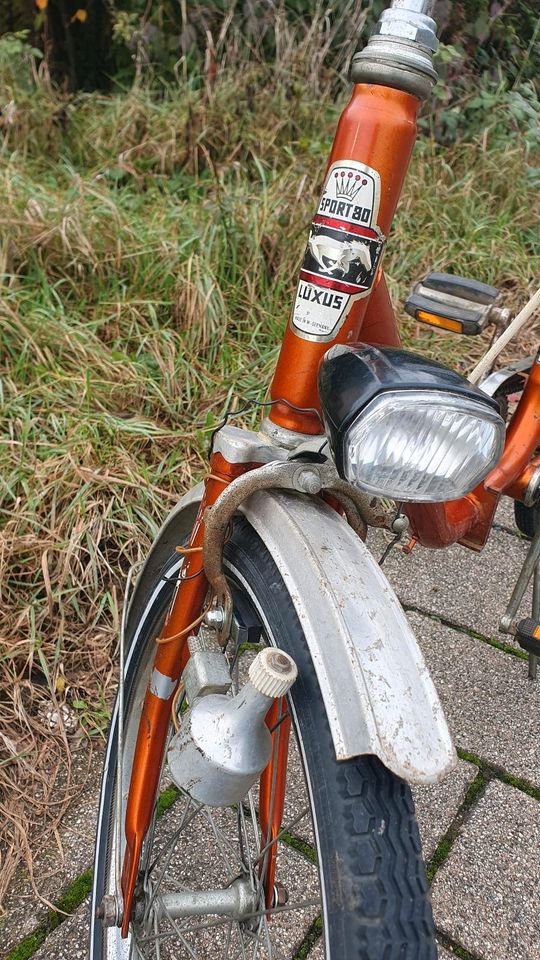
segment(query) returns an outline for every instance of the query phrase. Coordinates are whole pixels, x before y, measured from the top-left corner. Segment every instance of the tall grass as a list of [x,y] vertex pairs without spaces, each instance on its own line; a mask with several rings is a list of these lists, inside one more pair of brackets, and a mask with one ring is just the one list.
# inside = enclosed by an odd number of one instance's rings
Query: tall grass
[[[71,746],[103,731],[115,683],[114,653],[126,571],[144,556],[166,512],[189,485],[203,474],[208,437],[226,406],[239,397],[264,397],[292,300],[296,274],[335,123],[343,103],[316,99],[306,81],[306,49],[295,62],[293,46],[281,72],[250,59],[240,73],[224,65],[211,84],[185,75],[158,96],[140,83],[122,95],[63,98],[45,83],[23,89],[11,78],[13,103],[0,154],[2,294],[1,298],[0,595],[3,612],[0,690],[0,784],[4,859],[0,882],[0,898],[21,855],[32,869],[28,833],[37,824],[55,823],[73,791],[65,769]],[[413,280],[433,266],[502,285],[509,307],[523,303],[533,282],[538,250],[536,195],[528,180],[532,160],[517,139],[493,150],[487,136],[443,150],[427,139],[419,143],[384,263],[397,304]],[[406,344],[465,368],[486,346],[422,332],[407,319],[403,326]]]

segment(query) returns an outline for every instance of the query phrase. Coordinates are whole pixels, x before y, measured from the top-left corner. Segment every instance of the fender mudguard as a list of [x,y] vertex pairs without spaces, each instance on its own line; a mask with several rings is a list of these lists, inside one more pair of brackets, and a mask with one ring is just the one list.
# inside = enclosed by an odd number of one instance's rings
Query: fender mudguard
[[[373,753],[394,773],[410,783],[423,784],[439,782],[457,761],[441,705],[419,647],[403,611],[393,591],[371,553],[344,520],[322,500],[295,493],[264,491],[251,495],[240,509],[270,552],[291,596],[308,644],[321,691],[338,760]],[[129,606],[126,638],[129,643],[149,589],[177,543],[190,534],[202,493],[202,484],[186,494],[165,521],[136,584]]]

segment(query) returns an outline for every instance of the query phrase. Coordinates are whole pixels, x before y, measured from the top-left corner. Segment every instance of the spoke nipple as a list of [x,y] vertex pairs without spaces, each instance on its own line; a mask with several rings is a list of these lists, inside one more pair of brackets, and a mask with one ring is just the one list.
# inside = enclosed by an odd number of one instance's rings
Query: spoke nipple
[[280,882],[276,881],[274,885],[274,889],[273,906],[276,907],[284,906],[288,901],[289,897],[287,888]]

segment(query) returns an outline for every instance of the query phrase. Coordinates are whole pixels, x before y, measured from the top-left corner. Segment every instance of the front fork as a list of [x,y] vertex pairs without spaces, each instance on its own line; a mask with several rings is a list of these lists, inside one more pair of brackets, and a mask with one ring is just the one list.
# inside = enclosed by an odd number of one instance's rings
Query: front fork
[[277,856],[277,839],[279,835],[284,811],[287,767],[291,719],[286,699],[282,698],[275,701],[268,713],[266,721],[272,735],[272,754],[270,762],[263,772],[260,781],[259,814],[262,844],[260,859],[260,875],[265,891],[266,906],[270,908],[274,902],[274,891]]
[[[213,453],[210,463],[210,472],[205,482],[205,490],[194,527],[187,546],[179,548],[185,557],[175,594],[160,636],[156,639],[156,650],[150,679],[141,713],[126,807],[125,824],[125,849],[121,880],[122,906],[122,936],[127,937],[143,843],[152,819],[175,693],[182,673],[189,657],[188,637],[197,630],[206,612],[205,603],[209,585],[204,572],[203,549],[206,510],[214,504],[225,487],[242,474],[257,467],[257,463],[228,463],[220,453]],[[274,750],[269,766],[273,771],[269,776],[262,774],[260,795],[262,840],[261,869],[269,906],[272,897],[275,872],[275,844],[268,846],[279,832],[283,810],[288,737],[290,718],[282,715],[284,700],[271,709],[268,722],[272,733]]]

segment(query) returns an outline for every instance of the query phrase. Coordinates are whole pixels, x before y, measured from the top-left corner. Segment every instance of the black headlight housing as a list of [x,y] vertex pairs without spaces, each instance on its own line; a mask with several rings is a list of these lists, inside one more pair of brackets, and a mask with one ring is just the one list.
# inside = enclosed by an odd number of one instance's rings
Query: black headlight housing
[[[405,471],[421,468],[413,459],[407,468],[407,456],[417,455],[417,461],[425,461],[428,478],[433,476],[436,459],[452,458],[451,441],[456,444],[455,449],[468,463],[468,443],[478,460],[478,474],[486,474],[499,458],[504,438],[504,424],[499,414],[498,404],[459,374],[438,363],[404,350],[356,343],[334,346],[324,356],[319,373],[319,393],[327,434],[339,474],[351,482],[384,495],[393,496],[389,488],[394,484],[402,499],[421,500],[424,496],[422,491],[411,488],[410,496],[403,495],[407,490]],[[379,435],[377,451],[371,451],[373,432],[362,434],[361,421],[369,416]],[[425,490],[426,500],[445,499],[442,481],[433,481],[432,490]],[[363,471],[362,462],[363,449],[367,456],[380,456],[381,478],[376,477],[377,459]],[[352,434],[360,438],[354,469],[350,468]],[[472,470],[469,490],[475,486],[476,474]],[[482,454],[480,448],[483,443],[488,445]],[[431,449],[434,454],[430,461],[427,455]],[[423,438],[419,447],[419,431]],[[451,483],[447,490],[454,491]]]

